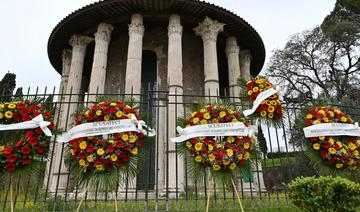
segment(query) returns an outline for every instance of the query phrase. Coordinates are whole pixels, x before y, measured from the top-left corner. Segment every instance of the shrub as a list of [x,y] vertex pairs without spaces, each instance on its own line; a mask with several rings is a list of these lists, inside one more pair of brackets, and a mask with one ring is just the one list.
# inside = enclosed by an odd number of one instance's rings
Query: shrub
[[314,177],[303,177],[297,178],[288,184],[289,192],[289,196],[292,202],[298,207],[307,211],[355,211],[359,205],[360,201],[360,184],[356,183],[344,178],[338,177],[326,176],[322,176],[318,178]]
[[302,154],[304,152],[299,152],[295,151],[293,152],[271,152],[267,153],[267,158],[269,159],[274,158],[278,158],[295,157]]

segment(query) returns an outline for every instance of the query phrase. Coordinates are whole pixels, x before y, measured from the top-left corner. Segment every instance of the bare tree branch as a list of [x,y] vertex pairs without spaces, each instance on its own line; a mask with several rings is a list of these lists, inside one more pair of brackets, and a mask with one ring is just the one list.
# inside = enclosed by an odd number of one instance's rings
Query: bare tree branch
[[350,91],[356,89],[360,90],[360,83],[357,82],[360,78],[360,47],[359,40],[343,41],[345,40],[335,41],[331,40],[323,34],[319,26],[313,29],[302,32],[291,37],[286,45],[283,49],[275,51],[268,65],[268,69],[267,74],[275,80],[283,89],[285,96],[290,99],[303,98],[310,99],[322,96],[331,99],[341,100],[344,97],[348,96]]

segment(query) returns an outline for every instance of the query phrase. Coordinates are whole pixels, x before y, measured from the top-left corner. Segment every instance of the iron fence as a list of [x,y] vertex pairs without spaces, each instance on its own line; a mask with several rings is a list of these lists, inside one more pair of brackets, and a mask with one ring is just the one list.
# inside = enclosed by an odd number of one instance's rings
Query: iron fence
[[[52,140],[47,158],[43,158],[42,169],[31,176],[22,176],[12,181],[16,183],[13,188],[4,181],[0,181],[0,208],[4,211],[9,211],[12,204],[15,211],[75,211],[81,203],[80,211],[175,211],[204,211],[207,204],[208,197],[210,191],[210,211],[240,211],[235,189],[204,180],[197,183],[188,173],[186,163],[179,155],[177,148],[169,139],[171,133],[175,132],[176,122],[177,117],[191,112],[191,108],[210,96],[178,94],[177,89],[173,92],[157,90],[150,87],[140,94],[102,94],[103,97],[114,99],[126,98],[139,106],[140,113],[147,114],[145,120],[157,132],[151,147],[145,155],[144,164],[135,179],[128,179],[116,188],[115,192],[110,192],[99,191],[97,185],[91,185],[91,189],[87,190],[79,186],[72,176],[71,172],[64,162],[66,144],[56,143],[56,135]],[[268,153],[253,157],[252,176],[240,176],[235,180],[241,201],[246,211],[278,211],[279,209],[291,211],[297,210],[289,202],[286,185],[289,181],[299,176],[316,175],[316,171],[312,169],[304,153],[304,144],[297,142],[293,125],[298,116],[302,106],[295,103],[284,104],[285,112],[285,118],[278,129],[261,123],[261,127],[267,142]],[[47,89],[41,93],[37,90],[31,93],[29,88],[26,94],[19,96],[0,96],[2,101],[42,99],[43,104],[52,104],[57,108],[55,116],[57,126],[63,126],[63,131],[67,131],[73,120],[73,115],[69,110],[73,104],[77,109],[80,105],[88,106],[95,102],[89,100],[90,95],[86,93],[80,94],[65,93],[57,94],[55,87],[50,93]],[[242,105],[237,97],[215,96],[215,98],[230,102],[240,109],[245,109],[249,106]],[[343,105],[336,105],[356,116],[360,115],[360,108],[348,108]]]

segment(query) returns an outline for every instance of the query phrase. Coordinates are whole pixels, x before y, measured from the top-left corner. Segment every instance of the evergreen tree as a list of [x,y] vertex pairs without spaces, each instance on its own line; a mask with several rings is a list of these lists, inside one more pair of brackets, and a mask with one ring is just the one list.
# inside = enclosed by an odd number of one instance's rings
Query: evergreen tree
[[23,91],[22,87],[21,87],[17,88],[17,89],[14,96],[15,96],[16,99],[22,99],[23,95]]
[[268,151],[266,140],[263,133],[261,126],[260,124],[258,127],[258,133],[257,137],[259,145],[260,150],[263,154],[265,160],[266,156],[266,155]]
[[321,27],[325,34],[333,41],[345,41],[349,42],[354,40],[359,39],[360,27],[360,0],[337,0],[335,6],[333,10],[324,20]]
[[5,74],[3,78],[0,82],[0,100],[3,101],[8,101],[10,100],[14,90],[16,86],[16,75],[13,73],[8,72],[8,73]]

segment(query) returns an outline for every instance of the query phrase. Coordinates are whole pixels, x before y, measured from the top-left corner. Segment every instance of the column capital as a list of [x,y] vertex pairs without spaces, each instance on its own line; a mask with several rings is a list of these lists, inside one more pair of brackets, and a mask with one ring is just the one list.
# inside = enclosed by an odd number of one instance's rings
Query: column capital
[[174,14],[169,17],[168,35],[169,37],[172,34],[178,34],[182,35],[183,29],[182,25],[181,24],[180,16],[175,14]]
[[109,42],[111,37],[111,33],[113,30],[113,26],[109,24],[104,23],[100,23],[98,26],[97,31],[94,35],[95,36],[95,40],[99,40],[97,39],[103,40],[107,42]]
[[133,14],[132,17],[131,22],[128,27],[129,27],[129,36],[134,33],[139,34],[143,36],[144,34],[145,29],[143,25],[143,17],[139,14]]
[[68,62],[72,61],[71,60],[72,54],[72,50],[70,49],[64,49],[62,52],[62,61],[63,63]]
[[226,39],[226,45],[225,52],[228,57],[229,55],[234,53],[238,55],[239,53],[239,46],[237,44],[236,38],[232,36]]
[[85,46],[91,42],[95,41],[94,40],[94,38],[87,36],[75,34],[71,36],[69,43],[72,47],[81,47]]
[[218,33],[223,31],[223,26],[224,28],[225,24],[217,22],[216,20],[213,20],[208,17],[205,17],[205,18],[198,26],[193,29],[198,36],[202,36],[203,41],[210,41],[208,40],[216,41]]
[[249,50],[241,50],[240,53],[240,60],[243,61],[248,61],[250,62],[252,58],[251,51]]
[[239,55],[240,48],[238,48],[240,47],[236,45],[234,46],[229,46],[227,45],[225,49],[225,52],[228,57],[230,54],[235,54]]
[[228,57],[230,54],[236,54],[238,55],[240,50],[239,46],[226,46],[225,52]]

